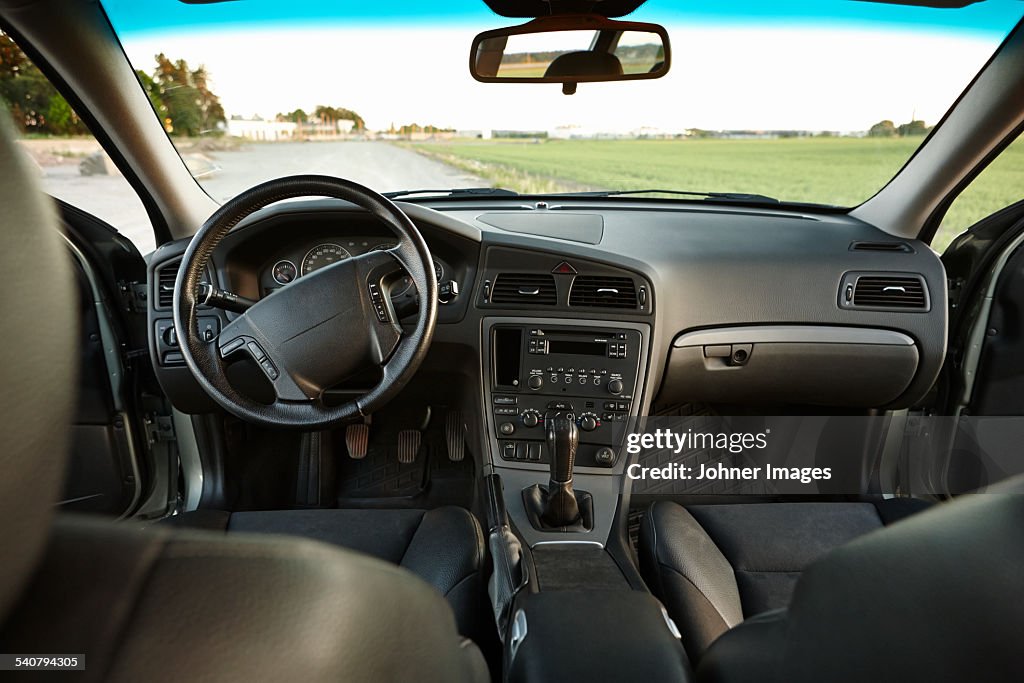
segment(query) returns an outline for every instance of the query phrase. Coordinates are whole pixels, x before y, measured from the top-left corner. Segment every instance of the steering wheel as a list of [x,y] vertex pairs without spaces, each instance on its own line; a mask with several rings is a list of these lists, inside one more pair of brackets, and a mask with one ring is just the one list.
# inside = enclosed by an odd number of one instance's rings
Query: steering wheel
[[[246,191],[225,203],[210,217],[191,240],[178,271],[173,296],[174,320],[186,364],[202,388],[223,408],[241,419],[266,426],[322,429],[369,414],[395,396],[417,370],[431,343],[437,316],[437,283],[428,246],[413,223],[392,201],[354,182],[328,176],[302,175],[271,180]],[[201,294],[200,285],[214,250],[236,224],[257,210],[280,200],[310,196],[338,198],[357,205],[385,223],[398,237],[397,247],[354,256],[309,273],[252,305],[224,327],[213,341],[202,340],[198,335],[197,310],[210,296]],[[273,389],[274,399],[271,404],[260,403],[235,390],[226,377],[228,358],[247,353],[262,369]],[[405,271],[420,294],[414,330],[404,335],[388,297],[388,285]],[[373,364],[382,370],[380,383],[361,396],[335,407],[324,404],[323,391]]]

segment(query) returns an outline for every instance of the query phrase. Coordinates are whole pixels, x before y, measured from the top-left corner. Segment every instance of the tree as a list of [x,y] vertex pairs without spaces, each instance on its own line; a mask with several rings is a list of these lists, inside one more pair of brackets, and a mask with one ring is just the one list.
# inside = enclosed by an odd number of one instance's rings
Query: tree
[[18,129],[23,133],[34,133],[58,135],[88,134],[88,130],[66,101],[56,90],[49,81],[9,36],[0,31],[0,101],[6,104]]
[[875,124],[869,129],[868,136],[871,137],[895,137],[897,134],[897,130],[895,124],[890,120],[884,120]]
[[280,113],[275,117],[279,121],[288,121],[300,124],[305,123],[309,118],[308,114],[302,109],[300,108],[288,113]]
[[314,111],[314,117],[318,119],[321,123],[332,122],[340,120],[349,120],[353,121],[355,130],[361,131],[365,129],[365,123],[362,117],[354,111],[344,108],[337,108],[325,105],[318,105]]
[[898,133],[901,137],[916,136],[924,136],[929,130],[924,121],[920,120],[913,120],[908,123],[902,124],[897,128]]
[[217,130],[226,121],[224,111],[219,99],[209,88],[209,75],[204,65],[192,70],[184,59],[172,61],[163,52],[155,56],[157,67],[147,87],[147,81],[142,81],[158,113],[162,113],[166,129],[173,135],[195,136]]

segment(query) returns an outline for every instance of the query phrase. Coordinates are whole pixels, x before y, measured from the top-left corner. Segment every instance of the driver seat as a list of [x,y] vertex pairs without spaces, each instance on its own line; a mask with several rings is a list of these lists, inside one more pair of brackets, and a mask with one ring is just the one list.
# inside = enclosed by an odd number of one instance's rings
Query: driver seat
[[408,509],[310,509],[229,512],[220,510],[200,509],[166,518],[161,524],[228,534],[274,534],[307,538],[363,553],[408,570],[420,577],[447,599],[455,615],[458,631],[480,643],[492,638],[494,629],[482,573],[485,555],[483,535],[476,518],[465,508],[446,506],[430,510]]
[[[0,531],[5,543],[0,569],[0,640],[6,653],[69,655],[78,658],[78,681],[178,681],[182,677],[223,682],[260,680],[489,681],[487,666],[474,643],[458,635],[452,613],[442,597],[409,571],[367,556],[309,540],[253,535],[228,536],[160,527],[146,529],[53,513],[63,476],[74,387],[76,348],[75,294],[68,255],[60,240],[53,205],[40,193],[20,151],[12,144],[8,121],[0,115],[0,206],[4,207],[0,236],[0,267],[13,285],[0,290],[0,333],[4,341],[0,358],[0,420],[6,440],[0,454]],[[68,674],[62,671],[49,674],[61,681]]]

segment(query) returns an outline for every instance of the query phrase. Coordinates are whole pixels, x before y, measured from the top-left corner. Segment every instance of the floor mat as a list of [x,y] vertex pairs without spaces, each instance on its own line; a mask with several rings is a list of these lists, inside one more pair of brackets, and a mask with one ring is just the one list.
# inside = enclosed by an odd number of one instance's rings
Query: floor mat
[[448,459],[443,420],[435,418],[424,434],[414,462],[401,464],[398,459],[398,430],[375,422],[371,429],[368,451],[364,459],[356,460],[348,456],[344,441],[344,432],[339,430],[335,435],[339,458],[338,507],[403,506],[429,508],[452,504],[467,507],[472,503],[474,482],[474,465],[472,457],[454,463]]

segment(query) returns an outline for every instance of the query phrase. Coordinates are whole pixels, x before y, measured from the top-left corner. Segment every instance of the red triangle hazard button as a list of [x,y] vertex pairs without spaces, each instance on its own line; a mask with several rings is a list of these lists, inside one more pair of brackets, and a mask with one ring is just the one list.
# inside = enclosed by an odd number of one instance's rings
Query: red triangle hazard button
[[563,261],[552,270],[552,273],[557,274],[575,274],[577,273],[576,269],[567,262]]

